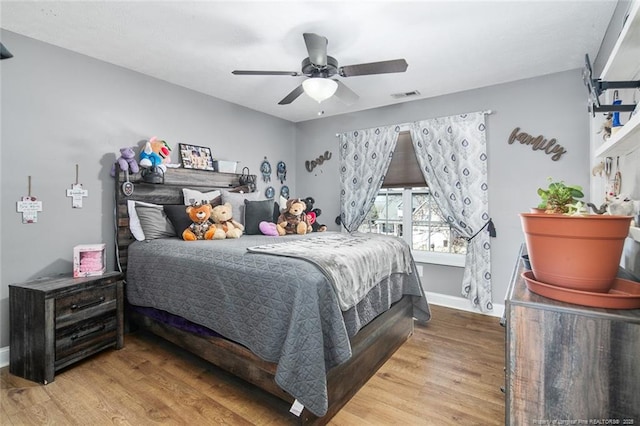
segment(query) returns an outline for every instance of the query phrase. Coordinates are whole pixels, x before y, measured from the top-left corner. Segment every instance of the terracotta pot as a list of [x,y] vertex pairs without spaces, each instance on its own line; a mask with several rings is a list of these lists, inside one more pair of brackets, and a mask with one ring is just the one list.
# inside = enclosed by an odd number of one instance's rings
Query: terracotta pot
[[530,213],[540,214],[544,214],[546,210],[542,208],[535,207],[531,207],[530,209]]
[[522,213],[520,215],[532,269],[535,279],[543,283],[584,291],[597,292],[608,292],[612,285],[617,274],[625,239],[629,232],[631,216],[592,215],[584,216],[571,216],[552,214],[542,214]]

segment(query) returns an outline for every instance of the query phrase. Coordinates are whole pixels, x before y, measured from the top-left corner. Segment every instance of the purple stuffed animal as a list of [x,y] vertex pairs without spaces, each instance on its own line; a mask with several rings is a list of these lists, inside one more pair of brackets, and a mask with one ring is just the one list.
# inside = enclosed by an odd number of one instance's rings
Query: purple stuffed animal
[[125,147],[120,149],[121,156],[117,160],[114,164],[111,171],[111,176],[115,178],[116,172],[116,163],[117,163],[121,171],[128,171],[132,173],[138,173],[139,167],[135,157],[136,157],[135,149],[132,147]]

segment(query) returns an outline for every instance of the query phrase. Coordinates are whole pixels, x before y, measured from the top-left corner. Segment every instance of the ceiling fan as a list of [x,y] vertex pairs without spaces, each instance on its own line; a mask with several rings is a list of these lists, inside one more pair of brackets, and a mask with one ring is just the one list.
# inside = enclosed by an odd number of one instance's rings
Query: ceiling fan
[[304,33],[303,36],[309,56],[302,61],[301,72],[293,71],[268,71],[234,70],[231,74],[238,75],[264,75],[305,76],[309,77],[280,101],[280,105],[290,104],[303,93],[307,93],[311,97],[320,103],[334,95],[343,102],[350,105],[359,99],[358,95],[333,76],[348,77],[388,73],[405,72],[408,66],[406,59],[399,59],[377,62],[349,65],[340,67],[337,60],[333,57],[327,55],[328,40],[324,37],[313,33]]

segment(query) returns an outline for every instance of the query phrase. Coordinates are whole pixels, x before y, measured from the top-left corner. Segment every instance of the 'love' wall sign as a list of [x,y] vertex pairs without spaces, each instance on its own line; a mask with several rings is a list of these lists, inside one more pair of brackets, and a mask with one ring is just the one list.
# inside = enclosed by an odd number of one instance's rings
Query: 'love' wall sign
[[510,145],[517,141],[524,145],[529,145],[535,151],[543,151],[547,154],[553,156],[550,158],[554,161],[558,161],[563,154],[567,153],[563,146],[557,143],[556,139],[554,138],[548,140],[541,135],[534,137],[524,132],[520,132],[520,128],[516,127],[509,137],[508,142]]

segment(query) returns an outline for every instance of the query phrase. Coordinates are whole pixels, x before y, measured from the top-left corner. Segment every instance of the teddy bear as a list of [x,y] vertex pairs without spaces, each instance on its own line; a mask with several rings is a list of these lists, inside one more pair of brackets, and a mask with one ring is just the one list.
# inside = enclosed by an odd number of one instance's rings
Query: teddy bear
[[232,206],[228,201],[227,203],[214,207],[211,215],[215,228],[215,232],[212,239],[239,238],[243,234],[244,226],[232,218]]
[[186,211],[193,223],[181,234],[184,241],[206,240],[212,240],[216,231],[216,227],[209,220],[212,214],[212,206],[208,203],[194,203],[186,208]]
[[125,147],[120,149],[120,156],[113,165],[110,173],[113,178],[116,174],[116,162],[121,171],[128,171],[132,173],[138,173],[139,169],[138,163],[135,158],[136,156],[135,151],[133,147]]
[[300,199],[289,199],[287,201],[285,211],[281,213],[276,224],[278,235],[282,236],[288,234],[305,234],[311,232],[312,228],[309,219],[305,213],[306,205],[304,201]]
[[304,199],[304,201],[307,207],[305,210],[305,213],[307,216],[311,225],[313,232],[323,232],[327,230],[327,226],[323,224],[318,223],[317,219],[322,213],[321,209],[317,208],[314,208],[315,201],[313,197],[308,197]]

